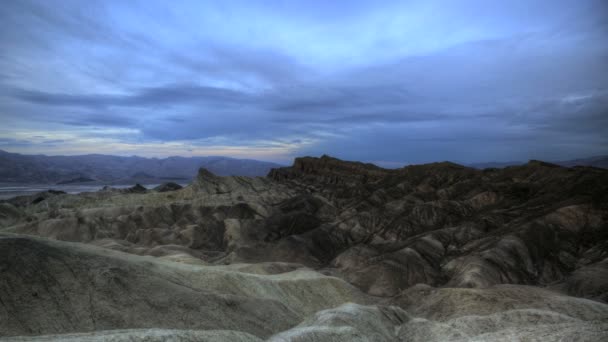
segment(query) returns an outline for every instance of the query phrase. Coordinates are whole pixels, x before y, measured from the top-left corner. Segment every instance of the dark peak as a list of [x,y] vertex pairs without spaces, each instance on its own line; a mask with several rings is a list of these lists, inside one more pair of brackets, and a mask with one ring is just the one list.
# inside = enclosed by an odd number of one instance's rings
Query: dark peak
[[136,185],[130,188],[133,191],[146,191],[147,189],[143,186],[141,184],[137,183],[138,184],[134,184]]
[[217,176],[205,168],[200,167],[197,176],[192,184],[194,188],[198,190],[209,191],[214,192],[209,190],[218,186],[218,184],[222,183],[222,178],[224,177]]
[[313,170],[330,169],[336,170],[341,169],[341,170],[372,171],[386,171],[386,170],[373,164],[351,161],[346,161],[323,154],[320,158],[312,157],[300,157],[295,159],[292,168]]
[[427,165],[430,167],[444,168],[457,169],[464,169],[467,167],[450,161],[443,161],[441,162],[437,162],[426,164],[423,165]]
[[[142,184],[137,183],[132,187],[124,189],[121,189],[121,192],[124,193],[132,193],[141,194],[146,193],[148,189],[141,185]],[[107,190],[112,191],[112,187]]]
[[527,166],[542,167],[559,168],[562,166],[555,164],[551,163],[532,159],[534,160],[528,160],[530,161],[526,164]]
[[162,192],[175,191],[183,188],[182,187],[182,186],[176,183],[172,182],[166,182],[154,188],[155,191]]
[[444,161],[439,163],[437,163],[441,165],[455,167],[459,168],[463,168],[466,167],[460,164],[449,161]]
[[213,173],[207,169],[202,167],[198,169],[197,180],[203,181],[211,179],[215,179],[219,176],[217,176]]
[[344,181],[348,179],[361,179],[366,181],[382,177],[392,172],[392,170],[384,169],[373,164],[359,162],[345,161],[326,155],[319,157],[301,157],[295,158],[293,165],[291,167],[277,168],[271,170],[268,176],[276,180],[292,179],[303,177],[320,177],[326,180],[330,179],[333,181]]
[[400,172],[420,171],[429,172],[444,172],[463,171],[476,170],[453,162],[447,161],[443,161],[441,162],[436,162],[432,163],[422,164],[409,165],[399,169],[396,169]]
[[366,181],[377,179],[403,172],[437,172],[468,171],[473,169],[448,161],[416,165],[412,165],[399,169],[385,169],[376,165],[369,163],[350,161],[346,161],[323,154],[320,158],[307,156],[295,158],[293,165],[289,167],[274,169],[269,173],[269,177],[277,180],[295,178],[306,175],[338,177],[342,179],[355,178],[360,178]]
[[[328,162],[337,162],[354,163],[351,161],[347,161],[325,154],[322,155],[322,156],[318,158],[314,157],[300,157],[302,158],[319,159],[317,160]],[[295,158],[298,159],[300,158]]]

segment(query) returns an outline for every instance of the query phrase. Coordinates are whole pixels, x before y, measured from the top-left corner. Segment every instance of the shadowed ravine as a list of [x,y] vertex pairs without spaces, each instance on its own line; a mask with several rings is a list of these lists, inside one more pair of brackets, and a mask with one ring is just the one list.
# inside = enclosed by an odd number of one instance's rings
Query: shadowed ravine
[[474,341],[551,340],[604,341],[608,335],[608,170],[589,167],[568,168],[538,161],[502,169],[478,170],[446,162],[390,169],[323,156],[298,158],[291,167],[273,169],[267,177],[219,177],[202,168],[190,186],[162,191],[109,189],[76,195],[48,193],[0,201],[0,335],[2,340],[37,341],[314,341]]

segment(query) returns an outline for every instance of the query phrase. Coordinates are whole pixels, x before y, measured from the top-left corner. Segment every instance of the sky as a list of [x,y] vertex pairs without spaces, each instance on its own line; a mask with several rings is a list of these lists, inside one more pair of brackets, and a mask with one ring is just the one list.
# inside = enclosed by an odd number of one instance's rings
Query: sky
[[154,157],[216,155],[265,160],[288,164],[296,156],[324,154],[390,166],[448,160],[464,163],[537,159],[564,160],[608,153],[608,2],[603,0],[501,1],[278,1],[182,1],[5,0],[0,3],[0,150],[30,154],[69,155],[95,153]]

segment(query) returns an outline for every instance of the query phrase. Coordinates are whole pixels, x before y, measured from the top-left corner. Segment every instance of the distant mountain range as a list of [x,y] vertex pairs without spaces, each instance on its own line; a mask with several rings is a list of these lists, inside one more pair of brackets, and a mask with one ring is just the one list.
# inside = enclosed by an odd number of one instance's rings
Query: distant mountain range
[[[136,156],[127,157],[96,154],[69,156],[24,155],[0,150],[0,182],[17,183],[60,184],[88,183],[123,184],[143,183],[147,184],[160,183],[167,181],[188,182],[196,175],[199,168],[203,167],[217,175],[224,176],[266,176],[271,169],[283,166],[275,163],[248,159],[238,159],[218,156],[200,157],[189,157],[147,158]],[[608,168],[608,156],[596,156],[594,157],[552,162],[562,166],[572,167],[577,165],[604,168]],[[467,166],[479,169],[490,168],[502,168],[527,163],[519,161],[509,162],[491,162],[467,164]]]
[[[558,165],[567,167],[582,166],[591,166],[601,168],[608,168],[608,156],[596,156],[592,157],[571,160],[559,161],[552,161],[552,163]],[[492,162],[478,163],[468,164],[467,166],[479,169],[492,168],[501,168],[518,165],[526,164],[526,162],[520,161],[512,161],[508,162]]]
[[127,157],[95,154],[71,156],[24,155],[0,150],[0,182],[55,184],[59,183],[63,184],[93,182],[121,184],[133,183],[137,182],[151,184],[168,180],[189,182],[196,174],[199,168],[204,167],[217,175],[264,176],[273,168],[283,166],[275,163],[246,159],[238,159],[226,157],[187,157],[147,158],[135,156]]

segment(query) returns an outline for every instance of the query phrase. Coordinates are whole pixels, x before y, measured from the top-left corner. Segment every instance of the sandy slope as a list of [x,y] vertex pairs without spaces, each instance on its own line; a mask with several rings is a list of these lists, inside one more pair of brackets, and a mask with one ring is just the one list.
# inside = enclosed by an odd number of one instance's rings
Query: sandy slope
[[4,336],[48,335],[44,337],[14,337],[7,340],[48,341],[61,340],[122,341],[205,341],[269,339],[275,341],[338,341],[345,340],[378,341],[467,339],[471,338],[511,340],[515,336],[521,337],[544,336],[546,341],[563,336],[575,336],[584,340],[599,341],[608,336],[608,305],[589,300],[565,296],[551,291],[522,286],[508,286],[486,289],[437,289],[426,286],[415,287],[392,299],[369,297],[341,279],[326,276],[304,267],[282,273],[268,274],[263,270],[274,268],[268,264],[252,273],[248,265],[212,266],[194,265],[128,254],[88,245],[5,234],[0,237],[0,268],[3,276],[0,282],[0,329]]

